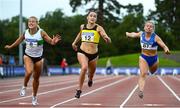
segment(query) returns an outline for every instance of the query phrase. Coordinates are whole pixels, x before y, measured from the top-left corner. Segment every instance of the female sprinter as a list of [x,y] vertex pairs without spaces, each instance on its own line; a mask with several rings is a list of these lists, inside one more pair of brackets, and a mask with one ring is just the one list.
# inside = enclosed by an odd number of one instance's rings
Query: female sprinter
[[18,45],[24,40],[25,40],[26,45],[24,57],[24,61],[26,73],[25,74],[24,83],[21,89],[20,90],[20,96],[25,96],[26,90],[27,85],[30,78],[31,74],[33,74],[33,79],[34,77],[33,84],[32,103],[32,105],[36,105],[38,104],[37,99],[37,93],[39,85],[39,78],[41,74],[42,61],[43,47],[43,42],[44,40],[48,43],[52,45],[54,45],[59,41],[61,40],[61,36],[58,35],[58,34],[51,39],[46,32],[39,28],[38,24],[38,20],[36,17],[32,16],[28,19],[28,28],[23,35],[19,36],[19,37],[14,43],[10,45],[6,45],[5,47],[6,49],[10,49],[17,46]]
[[[110,37],[108,37],[105,31],[101,25],[96,24],[97,18],[97,14],[96,12],[91,10],[88,14],[87,17],[87,24],[82,24],[80,27],[80,31],[72,44],[73,49],[76,51],[77,51],[77,58],[81,66],[81,68],[79,80],[79,88],[78,88],[75,96],[76,98],[80,98],[81,92],[85,78],[85,75],[88,70],[88,78],[89,78],[88,82],[88,86],[91,87],[93,83],[93,78],[96,68],[96,66],[98,58],[98,45],[100,37],[100,36],[104,39],[106,43],[111,43],[111,41]],[[77,44],[81,39],[81,42],[80,49],[77,49]]]
[[141,54],[139,58],[139,61],[140,75],[138,83],[139,87],[139,92],[138,94],[140,98],[143,98],[143,92],[145,84],[145,78],[149,70],[152,74],[157,70],[159,62],[158,60],[157,49],[159,44],[162,48],[163,48],[165,53],[168,54],[170,54],[169,48],[168,48],[158,35],[154,33],[155,27],[154,23],[151,21],[147,21],[145,24],[144,28],[144,32],[137,32],[139,33],[131,32],[133,33],[126,32],[126,36],[128,37],[135,38],[140,38],[141,49]]

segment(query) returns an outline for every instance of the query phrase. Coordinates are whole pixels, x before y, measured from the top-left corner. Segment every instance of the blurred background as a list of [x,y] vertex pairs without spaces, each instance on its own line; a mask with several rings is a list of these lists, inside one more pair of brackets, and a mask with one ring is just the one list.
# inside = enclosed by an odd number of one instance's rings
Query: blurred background
[[[149,1],[141,0],[44,0],[0,0],[0,63],[2,72],[0,72],[6,76],[16,76],[24,74],[23,60],[22,62],[24,43],[17,47],[11,50],[5,50],[4,47],[7,44],[11,44],[17,39],[20,34],[22,34],[27,27],[27,21],[28,17],[32,16],[36,16],[39,20],[39,26],[43,29],[51,36],[54,34],[59,33],[62,37],[62,41],[55,46],[52,46],[46,43],[44,45],[44,53],[45,65],[47,65],[47,71],[53,73],[53,72],[61,74],[63,73],[61,69],[61,62],[65,57],[68,64],[68,68],[67,73],[73,73],[75,70],[77,74],[79,67],[76,55],[71,46],[72,43],[80,29],[80,25],[86,23],[86,15],[89,9],[93,8],[98,10],[98,24],[102,25],[106,31],[108,35],[112,39],[112,43],[108,45],[101,39],[99,45],[99,52],[100,58],[98,62],[98,66],[100,70],[106,68],[106,61],[111,57],[111,62],[114,69],[128,67],[127,69],[132,68],[136,68],[136,75],[138,72],[138,58],[140,51],[139,39],[127,39],[125,35],[126,31],[133,32],[143,31],[144,22],[148,20],[152,20],[155,22],[156,28],[155,32],[158,34],[170,49],[173,53],[169,56],[165,56],[162,50],[159,46],[160,67],[165,68],[172,74],[175,70],[175,73],[180,74],[180,43],[179,45],[180,37],[180,0],[147,0]],[[118,70],[114,73],[119,74],[121,73]],[[163,72],[159,71],[159,75]]]

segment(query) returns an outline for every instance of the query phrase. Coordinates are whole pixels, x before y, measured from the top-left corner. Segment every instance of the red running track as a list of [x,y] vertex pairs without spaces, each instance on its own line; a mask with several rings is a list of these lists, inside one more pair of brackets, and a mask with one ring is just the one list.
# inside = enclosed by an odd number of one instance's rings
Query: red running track
[[[144,98],[140,99],[137,95],[138,91],[137,81],[139,76],[104,76],[96,75],[94,79],[94,83],[92,87],[89,88],[87,85],[87,81],[85,81],[82,94],[80,99],[74,98],[75,93],[78,86],[78,81],[79,75],[68,75],[66,76],[61,76],[41,77],[40,81],[40,85],[38,93],[38,99],[39,105],[35,106],[38,108],[144,108],[148,107],[157,108],[180,108],[180,76],[147,76],[146,83],[144,93]],[[32,78],[28,85],[27,94],[24,98],[19,96],[19,90],[23,82],[23,78],[11,78],[9,79],[0,79],[0,108],[22,108],[26,107],[31,108],[35,108],[31,105],[32,83]]]

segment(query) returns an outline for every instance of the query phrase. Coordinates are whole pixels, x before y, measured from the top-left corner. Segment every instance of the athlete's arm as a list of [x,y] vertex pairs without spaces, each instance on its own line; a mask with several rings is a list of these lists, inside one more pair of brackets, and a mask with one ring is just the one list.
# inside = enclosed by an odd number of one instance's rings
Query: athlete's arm
[[10,49],[17,46],[18,45],[25,39],[24,34],[18,37],[18,38],[13,44],[9,45],[5,45],[5,47],[6,49]]
[[160,37],[156,35],[155,38],[155,39],[158,44],[159,45],[163,48],[165,53],[168,54],[170,54],[170,50],[169,49],[161,39]]
[[45,31],[41,31],[41,35],[44,40],[48,43],[52,45],[54,45],[61,40],[61,36],[58,34],[54,35],[56,36],[53,35],[53,38],[49,38],[51,37],[49,36],[48,35]]
[[142,32],[134,33],[136,32],[126,32],[126,36],[128,37],[135,38],[140,37],[140,36]]
[[80,31],[76,37],[72,44],[72,48],[76,51],[77,51],[77,45],[76,45],[81,39],[81,32],[84,26],[83,23],[80,27]]
[[111,43],[111,39],[106,33],[102,26],[99,26],[98,24],[97,30],[102,38],[104,39],[106,43]]

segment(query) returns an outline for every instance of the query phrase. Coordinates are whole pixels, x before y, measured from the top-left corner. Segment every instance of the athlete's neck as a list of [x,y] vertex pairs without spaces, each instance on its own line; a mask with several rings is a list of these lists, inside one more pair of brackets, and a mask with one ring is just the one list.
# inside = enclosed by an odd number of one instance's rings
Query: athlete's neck
[[38,28],[31,28],[30,30],[29,28],[29,33],[32,35],[36,33],[38,30]]
[[95,23],[88,23],[87,26],[87,28],[91,29],[92,28],[95,26]]
[[146,37],[150,37],[152,33],[148,32],[146,32]]

